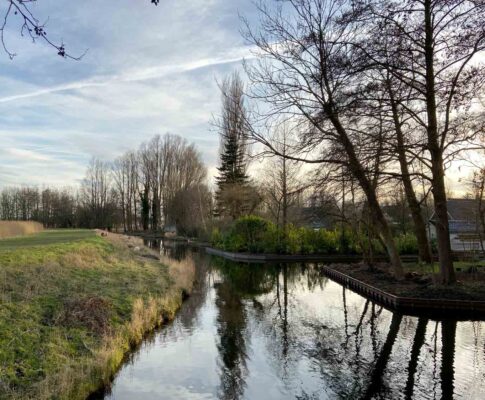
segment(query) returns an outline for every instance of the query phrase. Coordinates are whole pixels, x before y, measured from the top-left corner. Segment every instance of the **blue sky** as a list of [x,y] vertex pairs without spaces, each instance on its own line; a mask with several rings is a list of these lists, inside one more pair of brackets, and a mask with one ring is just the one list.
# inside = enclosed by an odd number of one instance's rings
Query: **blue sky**
[[241,68],[241,58],[249,56],[249,50],[239,32],[239,13],[251,19],[255,10],[249,0],[162,0],[156,8],[148,0],[82,1],[39,0],[32,8],[41,20],[49,18],[47,31],[52,40],[64,42],[73,56],[89,49],[82,61],[64,60],[55,51],[40,41],[35,44],[19,35],[17,22],[12,18],[5,36],[10,50],[18,54],[12,61],[5,53],[0,53],[0,186],[21,184],[50,185],[72,185],[82,179],[87,162],[93,155],[109,160],[149,139],[154,135],[169,132],[180,135],[196,143],[212,172],[217,160],[218,136],[211,130],[210,121],[219,109],[219,93],[216,82],[234,70]]

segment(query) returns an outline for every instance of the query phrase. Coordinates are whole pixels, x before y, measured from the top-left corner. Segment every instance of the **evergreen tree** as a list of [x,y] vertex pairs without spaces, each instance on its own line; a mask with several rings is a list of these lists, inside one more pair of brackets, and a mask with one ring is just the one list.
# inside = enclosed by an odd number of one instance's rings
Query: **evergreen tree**
[[[232,217],[235,218],[245,212],[244,198],[246,197],[250,182],[247,173],[247,167],[246,116],[246,111],[244,103],[244,89],[242,81],[238,73],[236,72],[230,77],[225,79],[221,87],[222,95],[222,115],[219,123],[221,140],[220,145],[220,165],[218,169],[219,174],[216,178],[216,182],[218,187],[216,193],[216,215],[220,215],[225,214],[228,208],[230,208]],[[227,192],[233,193],[238,192],[241,197],[239,203],[236,207],[226,204],[233,195],[228,196]]]

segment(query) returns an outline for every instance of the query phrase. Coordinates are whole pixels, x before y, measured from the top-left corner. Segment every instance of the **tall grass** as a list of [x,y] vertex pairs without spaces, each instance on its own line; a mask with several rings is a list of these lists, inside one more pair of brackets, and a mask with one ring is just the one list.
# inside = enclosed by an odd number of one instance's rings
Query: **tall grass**
[[0,221],[0,239],[31,234],[40,232],[44,229],[42,224],[37,222],[29,221]]
[[169,275],[173,281],[176,288],[181,289],[185,296],[191,293],[195,276],[195,265],[193,259],[190,257],[185,258],[184,260],[178,261],[173,259],[166,256],[161,256],[161,262],[169,267]]

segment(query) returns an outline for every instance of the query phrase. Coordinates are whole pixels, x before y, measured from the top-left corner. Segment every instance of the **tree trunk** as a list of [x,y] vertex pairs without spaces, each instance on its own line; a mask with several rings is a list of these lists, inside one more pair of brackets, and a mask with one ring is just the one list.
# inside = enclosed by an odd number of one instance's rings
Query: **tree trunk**
[[145,185],[144,191],[140,194],[141,200],[141,211],[142,227],[144,231],[148,231],[149,227],[149,187]]
[[404,270],[400,258],[392,233],[378,201],[376,191],[371,183],[355,153],[354,147],[347,135],[338,118],[334,115],[330,115],[332,122],[338,133],[348,159],[348,166],[353,175],[360,185],[366,197],[371,215],[379,230],[387,251],[393,271],[394,275],[398,280],[404,278]]
[[430,264],[432,263],[432,252],[428,237],[426,233],[426,225],[422,213],[421,207],[417,199],[410,176],[405,149],[404,136],[401,127],[401,123],[399,119],[397,105],[394,98],[390,82],[387,82],[395,128],[397,141],[397,147],[398,157],[400,165],[402,177],[402,181],[404,188],[409,208],[411,212],[415,234],[417,239],[419,259],[423,262]]
[[427,130],[428,142],[428,149],[431,155],[432,171],[432,190],[434,198],[435,208],[435,224],[437,236],[437,241],[441,280],[443,284],[451,284],[456,282],[450,242],[446,190],[444,178],[443,153],[443,149],[440,143],[440,136],[438,130],[436,97],[434,65],[433,29],[431,0],[425,0],[424,4],[425,22],[425,51],[426,73],[426,103],[428,122]]
[[152,229],[153,231],[157,231],[159,227],[160,213],[160,209],[159,200],[158,196],[155,194],[153,195],[152,204]]

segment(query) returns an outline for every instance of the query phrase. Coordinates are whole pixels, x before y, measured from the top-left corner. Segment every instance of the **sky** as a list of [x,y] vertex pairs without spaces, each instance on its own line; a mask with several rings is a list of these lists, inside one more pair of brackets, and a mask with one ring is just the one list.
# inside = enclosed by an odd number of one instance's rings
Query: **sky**
[[20,36],[18,20],[11,19],[5,33],[7,47],[18,55],[11,61],[5,52],[0,54],[0,187],[12,185],[75,185],[83,178],[86,166],[93,156],[110,161],[128,150],[135,149],[156,134],[172,133],[177,134],[196,144],[213,175],[217,161],[218,137],[210,123],[220,107],[220,97],[217,82],[241,66],[242,58],[250,56],[249,48],[241,36],[239,14],[252,20],[255,12],[252,2],[245,0],[161,0],[158,6],[151,5],[149,0],[81,1],[38,0],[32,8],[41,21],[49,19],[45,30],[55,42],[63,41],[68,51],[75,56],[89,50],[79,62],[57,56],[56,51],[40,41],[34,44],[28,39]]
[[[0,49],[0,188],[13,185],[35,185],[74,186],[82,180],[89,160],[94,156],[109,161],[129,150],[133,150],[156,134],[175,133],[196,144],[209,170],[209,182],[216,173],[219,139],[211,123],[220,110],[220,95],[217,83],[235,70],[242,70],[242,58],[251,57],[250,48],[240,34],[240,15],[253,22],[257,19],[255,6],[248,0],[161,0],[158,6],[151,5],[150,0],[82,1],[38,0],[31,8],[41,21],[48,20],[46,30],[53,42],[64,42],[68,51],[74,56],[88,52],[80,61],[60,58],[55,50],[41,41],[34,43],[19,34],[19,20],[11,19],[5,31],[5,41],[10,51],[18,54],[12,61]],[[467,189],[463,182],[472,170],[461,164],[448,171],[447,183],[454,195],[464,194]],[[0,8],[3,13],[6,6],[4,1]]]

